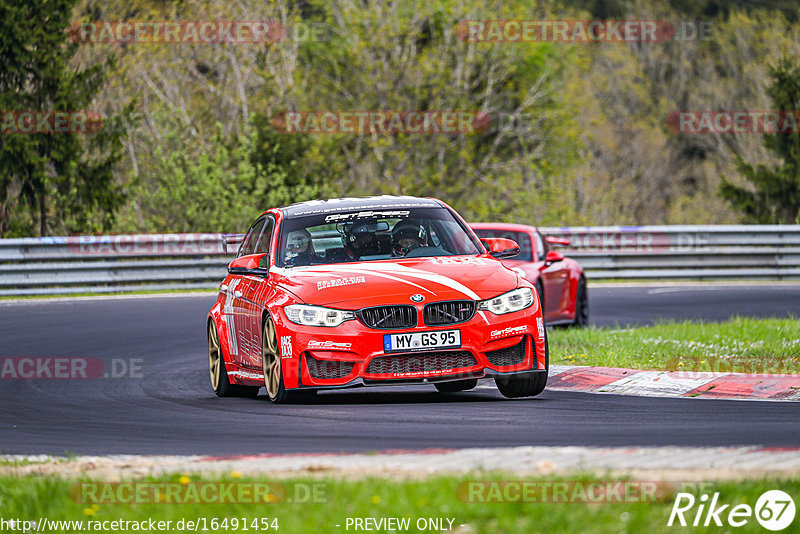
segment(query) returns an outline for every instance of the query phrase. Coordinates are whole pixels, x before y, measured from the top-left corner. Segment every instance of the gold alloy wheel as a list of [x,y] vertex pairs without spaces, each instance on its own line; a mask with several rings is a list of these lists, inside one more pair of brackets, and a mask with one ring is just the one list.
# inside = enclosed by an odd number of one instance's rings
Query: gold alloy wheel
[[223,365],[221,358],[220,344],[217,332],[213,322],[209,322],[208,327],[208,339],[209,367],[210,377],[212,388],[216,391],[219,387],[221,372],[221,365]]
[[271,318],[267,317],[263,328],[262,349],[262,365],[264,376],[265,385],[268,394],[271,399],[275,399],[279,393],[281,382],[281,359],[278,353],[277,340],[274,324]]

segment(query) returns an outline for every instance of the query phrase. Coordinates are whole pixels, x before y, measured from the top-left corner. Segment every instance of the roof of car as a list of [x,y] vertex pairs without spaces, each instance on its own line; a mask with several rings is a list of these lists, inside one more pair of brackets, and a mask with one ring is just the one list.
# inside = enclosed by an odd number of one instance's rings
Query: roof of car
[[290,217],[361,210],[410,208],[419,208],[442,207],[442,203],[436,199],[401,196],[384,195],[382,196],[339,198],[326,200],[314,200],[292,204],[281,208],[286,216]]

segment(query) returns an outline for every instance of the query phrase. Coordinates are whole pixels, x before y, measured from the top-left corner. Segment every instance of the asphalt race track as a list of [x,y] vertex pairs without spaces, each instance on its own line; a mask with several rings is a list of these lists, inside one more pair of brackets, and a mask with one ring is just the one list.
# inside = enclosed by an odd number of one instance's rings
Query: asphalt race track
[[599,286],[593,289],[589,282],[590,320],[593,325],[604,326],[642,324],[649,324],[658,319],[724,321],[736,315],[752,317],[800,317],[800,284],[721,285],[700,283],[669,286],[638,287],[634,286],[620,287]]
[[[0,380],[0,453],[105,454],[179,454],[226,455],[264,453],[376,451],[380,450],[538,445],[631,446],[674,445],[697,446],[741,445],[800,446],[800,420],[797,403],[629,397],[548,391],[534,399],[507,401],[491,388],[444,396],[429,386],[358,389],[322,393],[314,404],[305,406],[274,406],[263,395],[256,399],[218,399],[208,386],[205,316],[213,298],[207,295],[166,297],[0,303],[0,357],[94,357],[106,361],[140,359],[143,378],[76,380]],[[722,320],[736,314],[752,316],[800,316],[800,285],[711,285],[590,288],[590,307],[593,324],[608,326],[652,322],[661,318]]]

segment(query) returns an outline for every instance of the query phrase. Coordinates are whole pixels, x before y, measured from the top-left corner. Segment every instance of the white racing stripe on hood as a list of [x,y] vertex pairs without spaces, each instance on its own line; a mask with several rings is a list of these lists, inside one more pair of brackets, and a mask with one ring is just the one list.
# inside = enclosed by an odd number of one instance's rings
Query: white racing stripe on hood
[[438,283],[457,291],[474,300],[480,300],[479,296],[466,286],[446,276],[419,269],[396,264],[381,264],[377,263],[365,268],[342,266],[333,266],[323,269],[306,269],[290,273],[282,270],[282,274],[293,277],[307,274],[313,276],[320,274],[350,273],[367,274],[386,277],[410,284],[434,294],[434,292],[407,280],[392,277],[388,275],[408,276]]
[[392,280],[413,286],[429,293],[435,296],[435,292],[423,286],[417,284],[405,279],[385,273],[368,270],[354,269],[350,271],[346,271],[356,274],[363,274],[375,276],[386,279]]
[[421,269],[408,267],[403,265],[382,265],[381,268],[386,267],[385,271],[401,275],[411,276],[438,283],[457,291],[474,300],[480,300],[479,296],[470,289],[459,282],[449,277],[439,274],[434,273]]
[[297,276],[301,278],[303,274],[308,274],[307,278],[315,278],[320,274],[330,275],[345,274],[362,274],[375,276],[391,280],[410,285],[432,294],[435,295],[435,292],[425,287],[414,283],[408,280],[375,270],[367,269],[360,269],[356,267],[342,266],[337,266],[336,270],[327,268],[323,270],[307,269],[289,274],[284,271],[281,273],[289,277]]

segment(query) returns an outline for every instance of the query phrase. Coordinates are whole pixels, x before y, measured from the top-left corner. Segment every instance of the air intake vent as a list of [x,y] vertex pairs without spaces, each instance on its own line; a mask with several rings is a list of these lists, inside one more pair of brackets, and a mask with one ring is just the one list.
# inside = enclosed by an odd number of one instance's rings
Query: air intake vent
[[515,345],[507,348],[486,352],[486,357],[492,365],[499,366],[508,366],[517,365],[523,363],[527,344],[528,336],[525,336],[522,341]]
[[415,327],[417,323],[417,311],[415,307],[408,305],[396,305],[392,306],[383,306],[360,309],[356,314],[362,323],[371,328],[382,329],[398,329]]
[[476,310],[476,302],[469,300],[441,302],[427,304],[423,310],[423,319],[426,325],[431,326],[448,325],[460,323],[468,321],[472,318]]
[[403,354],[398,354],[373,358],[368,365],[366,372],[368,374],[421,373],[471,367],[477,365],[477,360],[469,351],[450,351],[448,352],[438,352]]
[[340,379],[345,377],[351,373],[354,366],[354,362],[323,360],[317,359],[307,353],[306,361],[309,372],[312,378],[317,379]]

